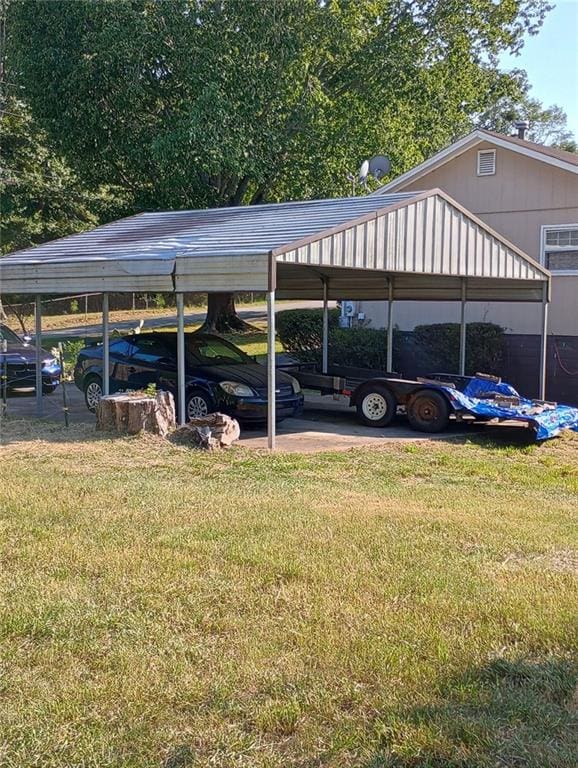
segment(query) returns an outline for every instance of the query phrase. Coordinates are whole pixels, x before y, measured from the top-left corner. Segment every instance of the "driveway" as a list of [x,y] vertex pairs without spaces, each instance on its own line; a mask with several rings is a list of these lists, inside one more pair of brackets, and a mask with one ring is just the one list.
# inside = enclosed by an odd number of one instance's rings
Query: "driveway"
[[[307,392],[303,416],[297,419],[287,419],[278,425],[277,438],[277,450],[289,452],[315,452],[333,450],[343,450],[364,446],[378,446],[391,441],[411,442],[427,440],[446,440],[467,436],[480,427],[452,424],[447,432],[436,435],[428,435],[411,430],[401,416],[389,428],[377,429],[364,426],[358,422],[354,409],[349,408],[345,397],[338,400]],[[85,408],[83,394],[72,384],[68,384],[67,389],[70,422],[74,424],[94,424],[96,418]],[[33,395],[8,398],[8,419],[13,420],[22,419],[29,420],[35,418],[35,399]],[[53,394],[43,398],[44,420],[53,423],[64,423],[62,393],[60,389]],[[241,443],[245,448],[267,449],[267,438],[265,429],[250,428],[242,430]]]

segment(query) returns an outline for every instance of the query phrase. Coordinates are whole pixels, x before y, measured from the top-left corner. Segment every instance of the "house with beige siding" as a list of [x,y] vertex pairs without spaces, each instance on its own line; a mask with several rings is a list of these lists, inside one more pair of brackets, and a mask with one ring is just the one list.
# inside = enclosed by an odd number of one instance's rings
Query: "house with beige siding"
[[[376,191],[374,195],[440,188],[500,234],[552,272],[552,283],[549,326],[550,334],[578,338],[578,155],[527,141],[520,137],[507,136],[485,130],[476,130]],[[467,304],[467,320],[494,322],[504,327],[509,334],[532,335],[540,332],[540,309],[537,305],[493,302]],[[395,308],[394,322],[400,329],[410,331],[418,324],[459,321],[460,306],[455,302],[398,302]],[[384,327],[386,323],[386,305],[374,302],[361,302],[359,308],[374,327]]]

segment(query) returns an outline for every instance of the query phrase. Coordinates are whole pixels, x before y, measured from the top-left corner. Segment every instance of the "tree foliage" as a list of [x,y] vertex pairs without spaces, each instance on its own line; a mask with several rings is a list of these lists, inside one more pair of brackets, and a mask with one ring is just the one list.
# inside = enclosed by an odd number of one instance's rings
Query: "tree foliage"
[[[498,70],[498,54],[520,49],[525,34],[535,34],[550,6],[545,0],[236,0],[21,0],[8,6],[8,68],[50,142],[89,189],[105,185],[124,191],[115,212],[220,206],[350,194],[346,175],[372,154],[385,152],[392,158],[392,175],[398,175],[468,131],[474,118],[502,99],[514,98],[520,92],[517,79]],[[232,303],[223,295],[216,303],[231,317]]]
[[45,132],[36,125],[29,111],[23,103],[13,98],[4,102],[5,108],[1,117],[2,145],[2,168],[0,174],[0,252],[5,253],[69,234],[95,225],[99,221],[95,212],[97,200],[96,195],[87,191],[65,161],[51,149]]
[[100,216],[106,216],[113,200],[116,211],[122,198],[118,190],[100,189],[90,190],[55,147],[55,143],[34,117],[29,107],[22,98],[24,87],[18,80],[18,72],[10,66],[11,58],[7,53],[7,42],[11,42],[9,12],[13,4],[6,0],[0,0],[0,127],[1,139],[0,194],[0,254],[30,246],[88,228],[97,224]]
[[399,173],[463,133],[471,123],[471,117],[512,92],[512,78],[499,72],[496,57],[501,50],[517,50],[525,33],[535,31],[548,7],[546,0],[376,0],[167,0],[98,1],[22,0],[11,7],[12,64],[36,115],[68,160],[89,183],[123,185],[135,209],[227,205],[279,199],[331,196],[349,192],[345,174],[371,153],[386,151],[393,158],[393,173]]
[[545,107],[539,100],[530,97],[530,85],[525,72],[517,70],[511,73],[513,80],[518,82],[519,92],[501,97],[477,118],[476,123],[477,127],[490,129],[507,135],[511,133],[515,122],[519,120],[526,120],[530,124],[526,139],[541,144],[558,147],[571,152],[577,152],[578,148],[572,133],[567,126],[567,116],[563,109],[556,105]]

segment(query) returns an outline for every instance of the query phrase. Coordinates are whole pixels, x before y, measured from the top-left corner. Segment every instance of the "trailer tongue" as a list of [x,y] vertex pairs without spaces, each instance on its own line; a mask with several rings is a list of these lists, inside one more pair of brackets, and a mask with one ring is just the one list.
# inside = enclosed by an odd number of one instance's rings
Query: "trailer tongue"
[[481,374],[471,377],[437,373],[415,379],[406,379],[396,373],[340,366],[332,366],[327,373],[321,373],[311,364],[284,366],[284,370],[296,378],[303,388],[315,390],[325,395],[340,395],[349,397],[351,406],[356,407],[360,420],[368,426],[384,427],[389,425],[399,410],[404,408],[411,426],[417,430],[431,433],[443,431],[449,424],[450,418],[501,423],[508,421],[522,422],[532,429],[537,441],[554,437],[565,429],[578,430],[578,408],[542,401],[523,398],[512,386],[495,377]]

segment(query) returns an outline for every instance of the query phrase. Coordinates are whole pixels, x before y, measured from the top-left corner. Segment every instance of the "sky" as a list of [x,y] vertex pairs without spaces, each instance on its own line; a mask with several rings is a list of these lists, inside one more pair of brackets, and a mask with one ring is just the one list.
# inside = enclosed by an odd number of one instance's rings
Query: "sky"
[[521,68],[527,71],[529,83],[533,86],[529,95],[540,100],[547,107],[555,104],[563,108],[568,117],[568,126],[578,140],[578,0],[558,0],[555,7],[546,17],[545,22],[536,36],[528,37],[520,55],[516,56],[502,56],[500,62],[503,69]]

